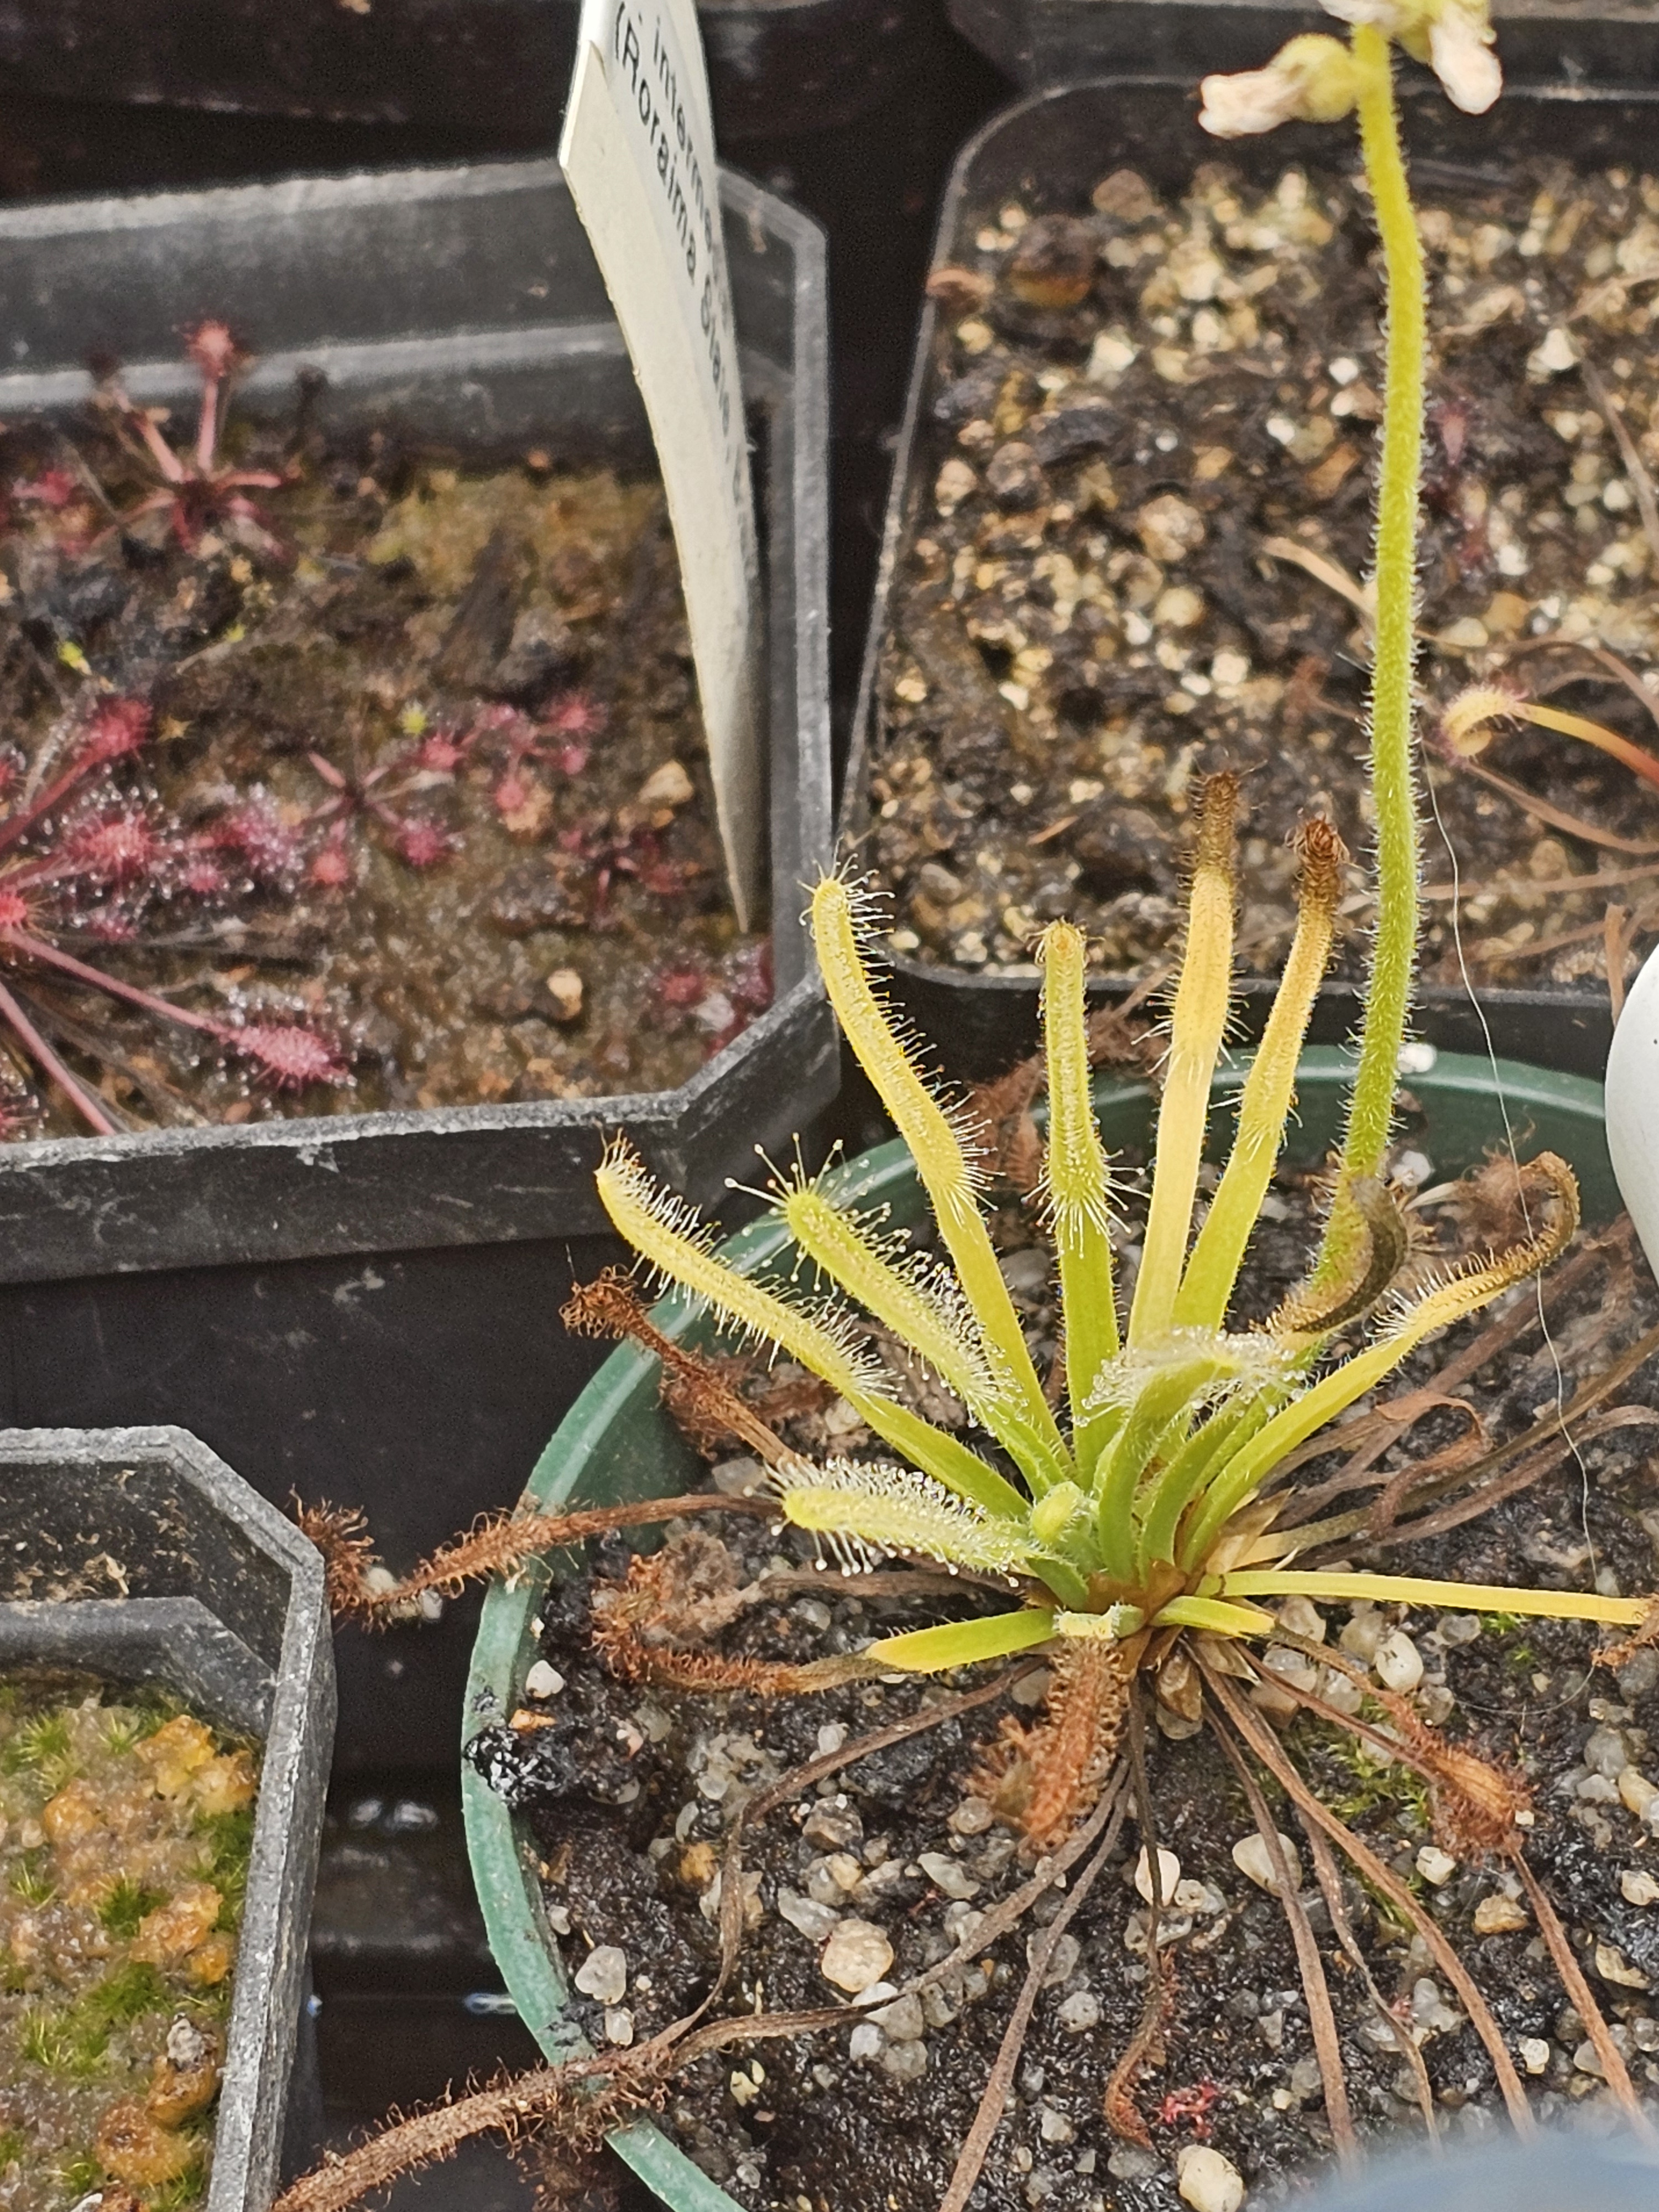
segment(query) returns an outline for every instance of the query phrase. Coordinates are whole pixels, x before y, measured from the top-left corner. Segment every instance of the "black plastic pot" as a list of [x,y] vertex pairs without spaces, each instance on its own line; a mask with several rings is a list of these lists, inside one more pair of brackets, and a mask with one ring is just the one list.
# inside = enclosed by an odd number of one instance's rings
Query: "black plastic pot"
[[[116,100],[459,130],[478,128],[523,147],[546,145],[556,137],[575,49],[580,0],[289,0],[274,8],[268,0],[13,0],[0,16],[0,59],[29,90],[49,97]],[[722,140],[832,125],[876,105],[915,62],[922,0],[700,0],[716,124]]]
[[[325,1492],[365,1506],[390,1557],[405,1562],[514,1490],[540,1439],[593,1364],[556,1320],[570,1281],[618,1256],[592,1187],[604,1132],[624,1127],[669,1179],[712,1201],[753,1148],[809,1126],[837,1087],[836,1043],[800,921],[800,890],[829,848],[823,251],[816,227],[743,179],[721,183],[766,539],[775,1006],[679,1090],[644,1097],[336,1117],[0,1147],[0,1415],[21,1423],[178,1419],[205,1437],[270,1497]],[[535,161],[13,210],[0,216],[0,266],[13,373],[0,376],[0,413],[73,408],[89,388],[82,362],[100,346],[120,354],[139,398],[185,399],[177,332],[209,311],[228,319],[261,356],[237,404],[247,414],[289,406],[298,368],[322,370],[324,419],[343,427],[385,419],[479,457],[538,442],[560,459],[646,461],[649,439],[624,348],[556,164]],[[467,1640],[438,1634],[349,1647],[342,1742],[349,1762],[416,1765],[442,1758]]]
[[[1319,26],[1307,6],[1262,4],[1262,0],[946,0],[953,27],[1018,84],[1029,89],[1118,70],[1188,75],[1259,67],[1284,40]],[[1646,0],[1491,0],[1508,81],[1623,86],[1659,81],[1659,16]]]
[[[1033,94],[1005,110],[963,146],[945,196],[934,248],[935,267],[963,259],[988,210],[1016,193],[1033,213],[1073,209],[1108,168],[1133,165],[1164,189],[1181,189],[1199,163],[1215,158],[1215,143],[1198,130],[1194,82],[1124,76],[1103,78]],[[1460,115],[1431,82],[1403,89],[1407,132],[1413,160],[1476,178],[1500,170],[1513,146],[1557,155],[1583,168],[1649,160],[1659,112],[1659,86],[1649,95],[1558,86],[1513,87],[1486,117]],[[1418,994],[1416,1032],[1439,1050],[1498,1055],[1596,1077],[1604,1070],[1613,1024],[1605,988],[1589,986],[1480,990],[1477,1002],[1464,988],[1429,984]],[[925,442],[945,345],[939,308],[924,300],[903,428],[896,456],[839,826],[842,848],[854,849],[871,824],[867,782],[879,711],[878,665],[895,582],[909,553],[929,488],[922,479]],[[933,1043],[945,1072],[960,1080],[986,1079],[1034,1048],[1037,1036],[1036,970],[970,974],[896,955],[892,961],[892,996]],[[1316,172],[1332,164],[1331,134],[1304,125],[1229,144],[1226,156],[1249,173],[1269,179],[1294,161]],[[1322,987],[1309,1041],[1338,1043],[1355,1029],[1360,987],[1335,981]],[[1270,980],[1247,980],[1236,988],[1244,1034],[1259,1035],[1275,987]],[[1089,987],[1098,1004],[1122,998],[1127,987],[1104,978]],[[1110,14],[1121,0],[1094,0],[1099,13]]]
[[312,2155],[318,2120],[314,2048],[308,2048],[289,2094],[307,1979],[307,1941],[335,1711],[335,1686],[321,1558],[295,1528],[193,1437],[173,1428],[0,1431],[0,1669],[88,1673],[113,1686],[160,1685],[175,1692],[204,1718],[263,1743],[261,1775],[205,2212],[265,2212],[278,2177],[286,2132],[290,2171]]

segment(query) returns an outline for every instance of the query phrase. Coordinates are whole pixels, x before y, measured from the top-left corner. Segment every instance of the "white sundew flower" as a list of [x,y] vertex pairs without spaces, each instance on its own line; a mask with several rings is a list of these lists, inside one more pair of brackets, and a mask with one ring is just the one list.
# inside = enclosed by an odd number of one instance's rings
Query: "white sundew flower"
[[1502,89],[1502,70],[1495,52],[1488,0],[1321,0],[1327,12],[1348,23],[1370,23],[1401,46],[1413,58],[1432,67],[1449,98],[1462,112],[1479,115],[1493,106]]
[[1356,94],[1356,67],[1351,52],[1339,40],[1322,34],[1304,34],[1291,40],[1264,70],[1205,77],[1200,86],[1204,104],[1198,120],[1210,134],[1224,139],[1265,133],[1290,120],[1337,121],[1352,111]]
[[1452,103],[1465,113],[1485,113],[1498,99],[1503,82],[1501,65],[1492,48],[1493,33],[1484,4],[1470,6],[1447,5],[1429,27],[1430,62]]
[[1201,127],[1217,137],[1228,138],[1264,133],[1299,115],[1299,94],[1294,82],[1285,73],[1271,67],[1249,72],[1209,75],[1202,80],[1200,89],[1204,105],[1198,118]]

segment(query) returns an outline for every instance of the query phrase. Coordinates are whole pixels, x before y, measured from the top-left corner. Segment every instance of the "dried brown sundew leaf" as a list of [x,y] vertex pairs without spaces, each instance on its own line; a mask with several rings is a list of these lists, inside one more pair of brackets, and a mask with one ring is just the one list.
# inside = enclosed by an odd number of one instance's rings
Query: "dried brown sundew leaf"
[[1510,1857],[1519,1848],[1524,1821],[1531,1808],[1531,1795],[1519,1772],[1482,1759],[1450,1741],[1425,1721],[1408,1698],[1381,1684],[1340,1651],[1282,1630],[1276,1639],[1346,1677],[1386,1713],[1396,1734],[1390,1737],[1285,1678],[1276,1678],[1274,1686],[1329,1724],[1364,1742],[1382,1756],[1409,1765],[1429,1784],[1437,1836],[1457,1858]]
[[1049,1656],[1050,1674],[1043,1720],[1033,1728],[1010,1718],[987,1756],[974,1785],[1001,1816],[1019,1826],[1032,1850],[1049,1850],[1091,1809],[1115,1758],[1128,1701],[1128,1674],[1121,1648],[1117,1643],[1094,1639],[1058,1645]]
[[1294,1869],[1275,1821],[1240,1749],[1212,1717],[1217,1739],[1237,1775],[1275,1877],[1277,1894],[1291,1931],[1309,2013],[1328,2118],[1340,2162],[1350,2169],[1358,2162],[1359,2146],[1352,2118],[1335,2018],[1323,1966],[1307,1913],[1301,1902]]
[[[775,1501],[714,1492],[576,1509],[556,1514],[507,1514],[482,1516],[467,1534],[435,1553],[400,1580],[379,1581],[361,1525],[347,1533],[347,1546],[337,1549],[329,1595],[336,1616],[368,1626],[382,1626],[428,1589],[454,1596],[471,1581],[518,1571],[545,1553],[562,1549],[621,1528],[649,1526],[708,1512],[731,1512],[775,1518]],[[295,1517],[328,1513],[340,1520],[334,1509],[298,1507]]]
[[1068,1892],[1058,1912],[1032,1944],[1028,1970],[939,2212],[963,2212],[978,2180],[994,2136],[1004,2118],[1010,2089],[1038,1995],[1059,1942],[1115,1847],[1127,1807],[1127,1797],[1120,1788],[1115,1793],[1109,1818],[1103,1804],[1100,1810],[1107,1826],[1097,1848]]
[[1622,1668],[1640,1650],[1659,1644],[1659,1598],[1656,1598],[1636,1631],[1629,1637],[1605,1647],[1595,1655],[1595,1664],[1613,1670]]
[[325,1595],[331,1615],[348,1618],[364,1608],[367,1578],[377,1559],[364,1513],[359,1509],[337,1507],[324,1499],[308,1506],[295,1495],[291,1498],[292,1515],[299,1528],[323,1555],[325,1571]]
[[1404,1923],[1421,1937],[1437,1965],[1452,1985],[1491,2059],[1505,2105],[1518,2132],[1529,2137],[1537,2131],[1534,2118],[1502,2032],[1484,1996],[1443,1930],[1422,1909],[1407,1887],[1351,1828],[1330,1810],[1303,1779],[1264,1720],[1239,1697],[1224,1675],[1206,1662],[1202,1667],[1210,1693],[1253,1754],[1279,1784],[1297,1809],[1320,1826],[1368,1883],[1385,1898]]
[[746,1444],[772,1467],[788,1456],[787,1448],[772,1428],[737,1394],[721,1363],[678,1345],[654,1325],[628,1274],[611,1267],[589,1283],[576,1287],[561,1313],[562,1322],[573,1334],[633,1340],[660,1359],[663,1370],[660,1393],[669,1411],[696,1445],[728,1433]]
[[1635,2090],[1626,2064],[1574,1954],[1570,1941],[1550,1900],[1521,1851],[1516,1849],[1509,1856],[1525,1891],[1541,1936],[1569,2000],[1582,2018],[1609,2087],[1633,2129],[1650,2144],[1659,2142],[1659,2130],[1656,2130]]

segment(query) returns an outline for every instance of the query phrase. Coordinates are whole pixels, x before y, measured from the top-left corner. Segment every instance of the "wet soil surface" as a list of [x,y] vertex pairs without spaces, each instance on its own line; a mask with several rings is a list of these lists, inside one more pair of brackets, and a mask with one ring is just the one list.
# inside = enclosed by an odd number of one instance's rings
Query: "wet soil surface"
[[[750,2212],[936,2212],[1011,2014],[1032,1941],[1063,1901],[1051,1891],[1020,1924],[920,1995],[905,1992],[1027,1877],[1019,1835],[996,1817],[977,1775],[1006,1721],[1042,1694],[1040,1671],[1005,1699],[857,1760],[745,1832],[745,1937],[726,2009],[737,2014],[837,2002],[826,1946],[851,1947],[871,1984],[843,2025],[705,2059],[669,2088],[664,2118],[674,2137]],[[1255,1830],[1243,1793],[1212,1737],[1159,1705],[1148,1745],[1159,1846],[1177,1854],[1182,1886],[1164,1933],[1176,1991],[1165,2053],[1136,2092],[1150,2144],[1122,2141],[1104,2123],[1102,2098],[1146,2002],[1147,1909],[1132,1886],[1140,1843],[1133,1826],[1060,1942],[1026,2037],[1010,2106],[971,2203],[987,2212],[1177,2212],[1176,2160],[1205,2143],[1235,2164],[1256,2203],[1293,2194],[1332,2154],[1307,2008],[1281,1907],[1233,1856]],[[723,1838],[743,1802],[797,1767],[979,1679],[863,1684],[808,1698],[686,1694],[618,1682],[597,1662],[587,1638],[628,1560],[619,1542],[546,1596],[525,1710],[474,1741],[474,1763],[520,1812],[541,1854],[546,1903],[577,1984],[574,2014],[596,2045],[635,2043],[695,2006],[714,1979]],[[1596,1638],[1581,1626],[1335,1604],[1296,1618],[1411,1692],[1423,1717],[1484,1755],[1519,1767],[1534,1795],[1530,1850],[1645,2097],[1659,2097],[1659,1844],[1643,1812],[1659,1800],[1659,1653],[1640,1651],[1616,1676],[1591,1669]],[[1304,1775],[1398,1873],[1460,1949],[1501,2023],[1540,2116],[1613,2120],[1596,2057],[1550,1965],[1512,1873],[1438,1850],[1422,1789],[1411,1774],[1306,1715],[1278,1723]],[[1592,1431],[1535,1482],[1465,1525],[1388,1552],[1353,1540],[1352,1565],[1543,1587],[1651,1589],[1659,1530],[1651,1469],[1659,1372],[1644,1368],[1614,1395],[1632,1413]],[[1450,2135],[1493,2129],[1502,2112],[1489,2059],[1424,1944],[1352,1879],[1345,1902],[1387,2016],[1339,1949],[1296,1818],[1277,1797],[1327,1968],[1358,2128],[1370,2143],[1422,2125],[1404,2038],[1418,2046]],[[686,1536],[681,1587],[703,1592],[720,1650],[767,1659],[818,1657],[986,1604],[966,1594],[894,1599],[817,1569],[807,1537],[736,1517]],[[1659,1297],[1623,1224],[1549,1302],[1547,1340],[1530,1320],[1535,1285],[1413,1355],[1389,1390],[1413,1391],[1513,1306],[1528,1317],[1516,1341],[1459,1387],[1492,1443],[1529,1429],[1659,1317]],[[1309,1193],[1288,1179],[1270,1196],[1238,1304],[1243,1316],[1265,1316],[1308,1250]],[[1022,1212],[996,1216],[1005,1267],[1042,1365],[1055,1345],[1048,1259]],[[805,1453],[868,1449],[869,1436],[823,1393],[785,1430]],[[1437,1407],[1377,1467],[1383,1478],[1468,1434],[1473,1414]],[[1424,1260],[1483,1242],[1494,1224],[1435,1201]],[[1331,1686],[1340,1679],[1278,1646],[1272,1664]],[[759,1479],[755,1462],[717,1464],[713,1481],[736,1491]],[[1347,1443],[1293,1478],[1314,1486],[1346,1463]]]
[[[1308,812],[1331,815],[1357,860],[1370,846],[1360,785],[1368,635],[1350,589],[1367,573],[1382,380],[1380,260],[1367,204],[1352,181],[1290,168],[1267,191],[1219,162],[1201,167],[1178,203],[1117,171],[1071,215],[1032,216],[1018,201],[979,212],[957,266],[935,276],[942,321],[914,464],[919,481],[881,660],[872,783],[875,865],[894,896],[898,951],[968,971],[1020,966],[1036,929],[1063,914],[1089,927],[1102,973],[1139,978],[1164,967],[1180,920],[1188,810],[1196,778],[1225,766],[1245,775],[1241,954],[1254,973],[1276,973],[1294,924],[1291,832]],[[1463,686],[1496,678],[1652,744],[1652,709],[1584,649],[1596,644],[1646,671],[1658,635],[1652,545],[1610,416],[1619,415],[1644,470],[1659,465],[1659,372],[1650,333],[1659,265],[1659,182],[1620,172],[1589,176],[1523,162],[1508,190],[1418,177],[1432,341],[1421,574],[1425,733]],[[1473,769],[1427,754],[1428,979],[1459,981],[1449,889],[1455,853],[1464,949],[1477,983],[1560,984],[1603,975],[1606,909],[1624,907],[1639,944],[1659,927],[1656,793],[1607,756],[1566,738],[1523,727],[1498,733]],[[1333,973],[1361,974],[1370,900],[1356,869]],[[1522,786],[1545,810],[1531,814],[1474,770]]]
[[[481,473],[379,434],[348,453],[307,428],[303,399],[284,427],[232,426],[216,466],[279,482],[169,487],[131,426],[95,410],[58,425],[15,422],[0,436],[0,984],[115,1127],[651,1091],[684,1081],[770,1000],[769,946],[738,931],[726,896],[672,541],[657,485],[550,471],[539,455]],[[0,1042],[4,1135],[75,1134],[91,1126],[9,1018]],[[190,1027],[88,983],[52,951],[177,1004]],[[164,434],[185,452],[193,427],[175,420]]]
[[107,2212],[187,2212],[204,2200],[256,1790],[254,1759],[246,1747],[224,1742],[191,1715],[103,1690],[92,1681],[0,1677],[0,2205],[8,2212],[63,2212],[89,2199]]

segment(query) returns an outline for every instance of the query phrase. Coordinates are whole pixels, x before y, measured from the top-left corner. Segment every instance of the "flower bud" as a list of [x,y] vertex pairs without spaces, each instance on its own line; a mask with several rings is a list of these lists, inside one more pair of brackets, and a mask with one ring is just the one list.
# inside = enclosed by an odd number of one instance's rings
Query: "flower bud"
[[1357,94],[1357,66],[1350,52],[1339,40],[1321,34],[1304,34],[1291,40],[1263,70],[1206,76],[1200,88],[1204,106],[1198,119],[1204,129],[1218,137],[1229,138],[1266,132],[1289,120],[1337,121],[1352,111]]

